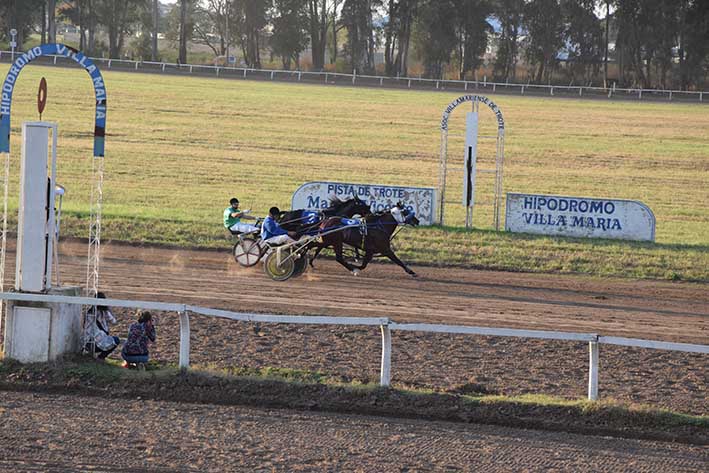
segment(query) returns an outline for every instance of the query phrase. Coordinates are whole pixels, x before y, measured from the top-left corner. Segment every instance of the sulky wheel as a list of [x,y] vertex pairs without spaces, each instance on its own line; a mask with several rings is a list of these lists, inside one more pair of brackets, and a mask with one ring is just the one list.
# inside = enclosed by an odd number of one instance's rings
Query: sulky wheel
[[252,238],[243,238],[233,246],[233,255],[237,263],[245,267],[250,267],[255,265],[262,257],[262,250],[257,241]]
[[264,271],[270,278],[276,281],[284,281],[290,278],[293,274],[295,270],[295,262],[293,258],[289,257],[290,253],[286,251],[282,251],[281,258],[281,264],[278,266],[278,251],[273,249],[267,256],[264,263]]

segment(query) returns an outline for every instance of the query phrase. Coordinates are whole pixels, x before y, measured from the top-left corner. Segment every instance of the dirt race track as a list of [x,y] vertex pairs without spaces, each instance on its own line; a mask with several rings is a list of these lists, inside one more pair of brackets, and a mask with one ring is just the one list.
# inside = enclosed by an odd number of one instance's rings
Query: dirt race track
[[111,401],[84,397],[10,392],[0,394],[0,471],[25,472],[159,472],[166,471],[201,472],[243,471],[248,472],[435,472],[538,472],[557,471],[580,472],[701,472],[709,460],[706,449],[702,446],[588,436],[487,426],[335,414],[119,399]]
[[[113,297],[190,303],[195,305],[233,310],[281,313],[387,317],[399,322],[418,322],[598,333],[608,335],[704,344],[709,343],[709,293],[707,285],[650,281],[604,280],[581,277],[468,270],[464,269],[417,267],[420,278],[410,278],[399,268],[390,264],[374,264],[358,277],[352,276],[334,261],[320,260],[303,276],[281,283],[268,280],[260,265],[248,269],[239,267],[229,256],[229,252],[177,250],[104,244],[102,248],[101,285]],[[85,282],[86,248],[83,244],[65,243],[61,246],[64,281]]]
[[[307,412],[59,396],[2,392],[0,396],[0,471],[184,471],[702,471],[707,463],[706,449],[699,447],[470,425]],[[330,259],[319,261],[315,270],[285,283],[270,282],[260,268],[239,268],[225,251],[191,251],[104,243],[102,248],[101,287],[110,297],[182,303],[233,310],[274,313],[389,317],[400,322],[425,322],[581,332],[703,344],[709,343],[709,294],[706,285],[649,281],[607,280],[579,277],[417,267],[420,277],[414,280],[393,265],[375,264],[355,279]],[[589,350],[585,343],[406,332],[393,335],[392,381],[395,386],[425,388],[450,392],[485,392],[511,395],[539,393],[576,399],[585,397]],[[211,367],[278,367],[318,371],[349,381],[377,382],[381,344],[378,328],[245,323],[191,315],[191,363]],[[693,414],[708,414],[709,356],[602,345],[599,395],[622,402],[641,403]],[[158,342],[150,352],[156,361],[177,362],[179,330],[176,314],[158,313]],[[62,282],[84,284],[86,271],[86,244],[67,241],[60,246]],[[133,315],[128,310],[116,309],[119,324],[112,331],[123,338]],[[135,437],[144,445],[132,453],[127,446]]]
[[[609,335],[705,344],[709,343],[709,292],[706,285],[655,281],[608,280],[578,277],[419,267],[420,278],[414,279],[392,264],[375,264],[355,278],[332,260],[321,260],[301,277],[278,283],[266,278],[260,265],[247,269],[239,267],[225,251],[194,251],[109,244],[102,246],[101,286],[111,297],[184,303],[240,311],[361,316],[387,316],[397,321],[439,323],[599,333]],[[541,393],[570,398],[584,398],[587,390],[588,348],[585,343],[494,337],[396,332],[393,337],[392,380],[395,385],[461,392],[476,391],[507,394]],[[281,367],[323,372],[349,380],[378,382],[381,344],[378,328],[262,324],[261,326],[192,315],[191,363],[215,366]],[[600,397],[664,407],[692,414],[708,414],[709,358],[705,355],[602,345],[601,350]],[[84,282],[86,245],[67,241],[61,245],[61,265],[64,282]],[[175,315],[160,316],[160,340],[154,353],[156,358],[177,363],[179,331]],[[131,317],[127,310],[116,310],[121,323],[113,332],[123,336]]]

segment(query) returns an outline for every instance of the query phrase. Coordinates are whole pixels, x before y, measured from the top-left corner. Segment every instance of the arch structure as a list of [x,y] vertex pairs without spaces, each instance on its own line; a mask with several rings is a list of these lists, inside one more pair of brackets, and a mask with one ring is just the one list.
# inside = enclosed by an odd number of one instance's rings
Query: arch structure
[[6,248],[8,194],[10,167],[10,137],[11,127],[10,120],[12,95],[20,73],[27,64],[42,56],[61,56],[72,60],[85,69],[92,80],[96,102],[95,115],[91,189],[89,243],[87,277],[87,293],[91,296],[96,294],[98,287],[100,251],[101,218],[103,194],[104,152],[107,103],[106,87],[100,71],[90,58],[74,48],[61,44],[43,44],[17,56],[10,68],[0,90],[0,153],[5,155],[4,175],[2,180],[4,199],[2,230],[2,240],[0,252],[0,291],[4,291],[4,279]]
[[[446,180],[447,174],[448,140],[449,119],[452,112],[459,106],[467,102],[472,102],[472,112],[478,112],[481,103],[487,105],[495,115],[497,123],[496,167],[494,171],[495,175],[494,188],[494,228],[499,231],[500,221],[500,211],[502,203],[502,181],[504,158],[504,129],[505,125],[503,116],[498,106],[487,97],[478,95],[463,95],[449,104],[444,111],[441,122],[441,145],[438,189],[439,201],[439,224],[444,225]],[[472,207],[467,208],[466,225],[472,225]]]

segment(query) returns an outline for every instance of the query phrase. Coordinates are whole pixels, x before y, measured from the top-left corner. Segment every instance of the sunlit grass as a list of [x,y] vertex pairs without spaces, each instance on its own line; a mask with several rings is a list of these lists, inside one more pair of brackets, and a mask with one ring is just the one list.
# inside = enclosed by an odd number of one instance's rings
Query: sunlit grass
[[[263,215],[272,204],[288,209],[292,192],[305,181],[328,180],[435,187],[438,176],[441,112],[458,93],[403,91],[123,73],[104,71],[108,95],[103,238],[197,246],[228,247],[221,224],[221,211],[233,194],[246,206]],[[657,244],[577,240],[492,233],[492,178],[480,175],[474,218],[476,232],[434,228],[403,232],[396,244],[406,258],[416,263],[447,264],[496,269],[678,279],[709,280],[709,109],[702,105],[532,98],[500,95],[494,97],[506,119],[504,191],[642,200],[657,216]],[[35,107],[38,78],[47,76],[49,103],[43,119],[60,123],[58,181],[67,187],[63,235],[86,236],[90,181],[93,116],[92,87],[87,74],[78,68],[52,68],[30,65],[22,73],[14,94],[13,109],[11,206],[16,208],[22,121],[38,119]],[[449,149],[452,168],[461,167],[464,119],[459,111],[452,118]],[[494,139],[480,141],[481,169],[494,167]],[[450,172],[448,201],[461,201],[461,172]],[[455,227],[464,224],[462,205],[448,205],[446,223]],[[495,135],[492,114],[482,110],[481,135]]]

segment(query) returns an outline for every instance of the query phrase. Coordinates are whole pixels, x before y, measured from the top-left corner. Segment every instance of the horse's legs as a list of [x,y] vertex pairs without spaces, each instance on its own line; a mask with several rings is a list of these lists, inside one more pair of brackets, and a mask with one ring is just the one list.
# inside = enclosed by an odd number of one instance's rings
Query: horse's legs
[[322,245],[318,244],[314,253],[309,259],[309,263],[312,268],[314,268],[313,261],[317,258],[320,253],[325,247]]
[[347,270],[356,274],[355,268],[346,262],[343,256],[343,244],[341,239],[337,239],[339,240],[332,245],[336,255],[336,261],[346,268]]
[[393,262],[397,264],[403,268],[408,274],[414,277],[418,276],[417,275],[414,271],[410,269],[407,265],[398,258],[390,248],[388,252],[382,253],[386,256]]
[[365,269],[369,263],[373,259],[374,251],[372,248],[366,248],[364,257],[362,261],[362,263],[359,268],[361,270]]

